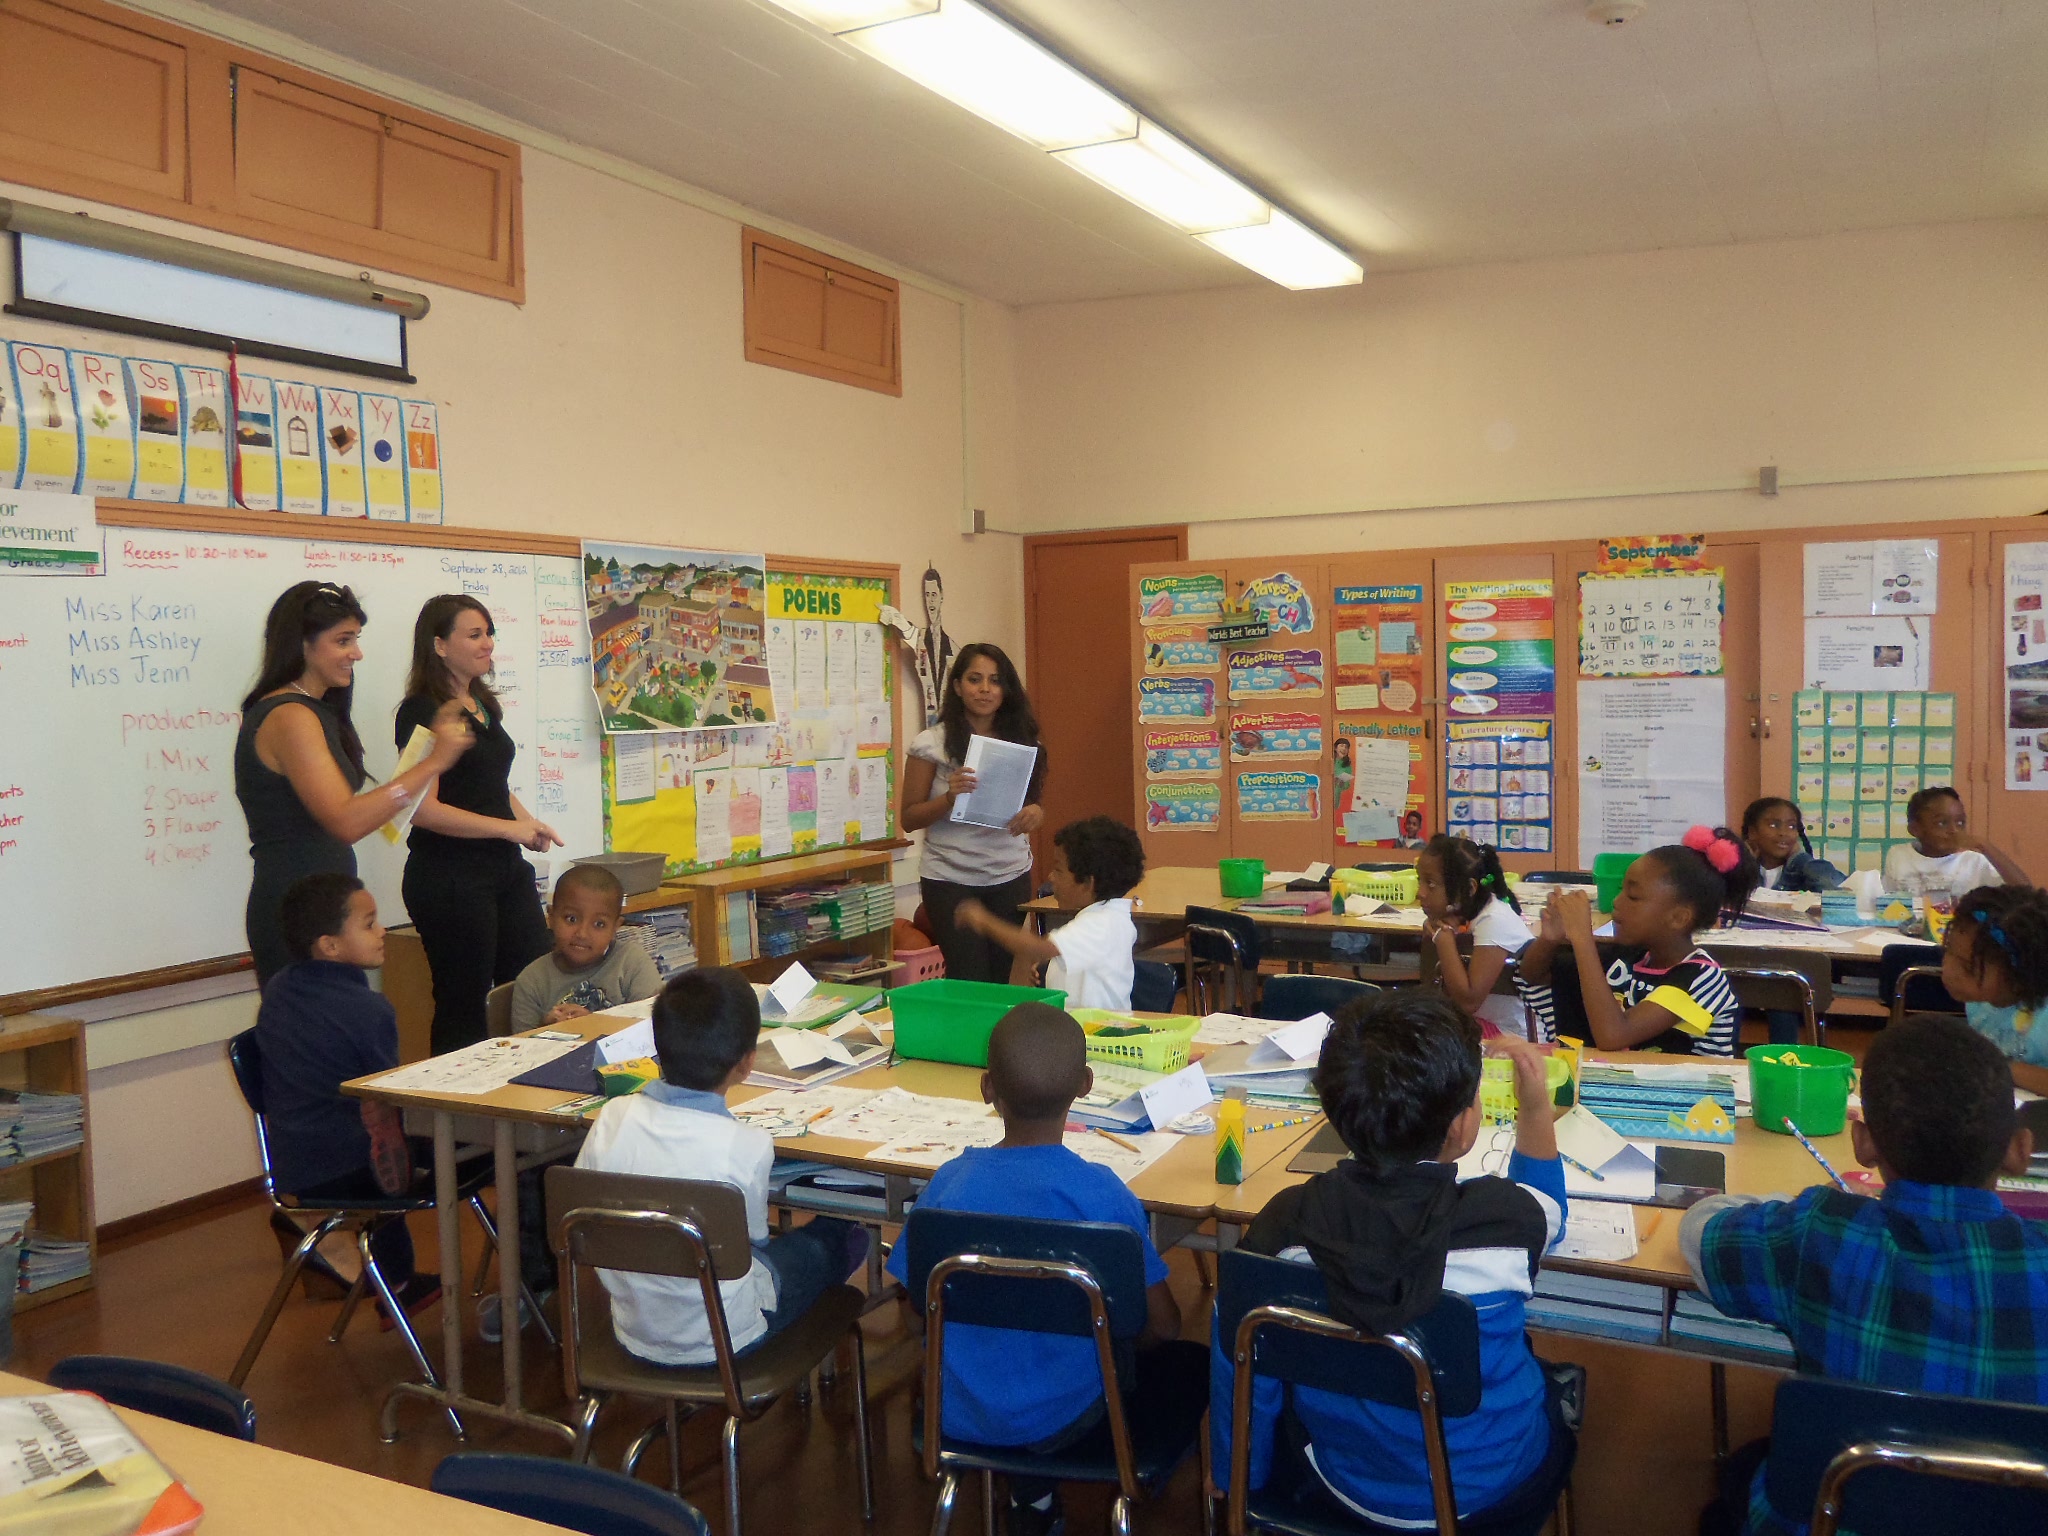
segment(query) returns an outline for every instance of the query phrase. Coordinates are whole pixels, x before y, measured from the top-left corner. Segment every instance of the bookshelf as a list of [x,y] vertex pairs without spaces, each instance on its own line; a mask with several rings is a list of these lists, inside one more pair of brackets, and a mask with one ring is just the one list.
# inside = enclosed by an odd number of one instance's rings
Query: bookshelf
[[54,1236],[92,1243],[92,1269],[85,1276],[15,1298],[16,1312],[32,1309],[92,1288],[97,1270],[96,1226],[93,1209],[90,1155],[91,1134],[83,1025],[78,1020],[28,1013],[0,1020],[0,1088],[80,1095],[84,1105],[83,1138],[78,1145],[0,1169],[0,1200],[32,1199],[36,1207],[32,1226]]
[[872,956],[878,970],[893,959],[891,928],[885,925],[865,934],[813,944],[792,953],[744,960],[734,960],[726,923],[729,898],[747,893],[757,898],[791,887],[830,880],[847,880],[864,884],[890,884],[895,850],[908,845],[906,840],[897,839],[850,848],[719,868],[669,879],[656,891],[629,898],[625,908],[629,914],[682,905],[691,906],[692,933],[700,965],[733,965],[756,981],[770,980],[795,959],[807,962],[842,955]]

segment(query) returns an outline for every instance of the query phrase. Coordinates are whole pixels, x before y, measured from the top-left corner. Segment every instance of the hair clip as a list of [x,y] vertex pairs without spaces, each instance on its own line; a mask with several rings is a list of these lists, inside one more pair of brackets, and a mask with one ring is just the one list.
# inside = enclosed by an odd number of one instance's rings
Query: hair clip
[[1697,824],[1687,829],[1680,840],[1682,845],[1697,852],[1705,853],[1715,840],[1715,834],[1712,828]]

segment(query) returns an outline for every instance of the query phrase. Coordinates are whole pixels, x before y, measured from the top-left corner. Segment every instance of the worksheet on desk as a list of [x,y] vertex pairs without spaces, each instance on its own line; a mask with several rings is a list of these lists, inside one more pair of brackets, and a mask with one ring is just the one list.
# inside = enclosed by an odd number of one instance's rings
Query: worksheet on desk
[[463,1095],[484,1095],[507,1086],[513,1078],[546,1064],[586,1043],[579,1038],[545,1039],[526,1035],[486,1040],[457,1051],[400,1067],[377,1078],[375,1087],[385,1090]]
[[862,1104],[839,1112],[811,1126],[811,1134],[849,1140],[887,1144],[910,1139],[932,1140],[967,1131],[991,1120],[1000,1129],[991,1106],[973,1101],[918,1095],[898,1086],[879,1092]]

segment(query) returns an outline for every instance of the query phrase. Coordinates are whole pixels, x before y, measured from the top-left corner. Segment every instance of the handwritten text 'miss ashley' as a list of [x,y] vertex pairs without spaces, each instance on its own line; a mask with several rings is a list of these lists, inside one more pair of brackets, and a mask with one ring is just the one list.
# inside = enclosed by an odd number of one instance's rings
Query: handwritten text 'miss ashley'
[[64,606],[71,687],[115,686],[127,681],[142,684],[173,684],[191,681],[191,664],[202,648],[203,638],[195,629],[200,616],[197,604],[164,602],[137,594],[124,603],[67,598]]

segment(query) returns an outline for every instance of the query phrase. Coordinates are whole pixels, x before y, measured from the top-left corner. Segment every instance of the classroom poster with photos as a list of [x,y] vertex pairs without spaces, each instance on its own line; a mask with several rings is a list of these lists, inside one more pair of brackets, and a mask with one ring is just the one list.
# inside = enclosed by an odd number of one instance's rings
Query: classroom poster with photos
[[2004,549],[2005,588],[2004,665],[2004,784],[2010,791],[2048,791],[2048,543],[2010,543]]
[[1580,675],[1587,677],[1719,676],[1723,672],[1724,572],[1719,568],[1656,574],[1584,574],[1580,580]]
[[1952,783],[1956,769],[1956,697],[1949,693],[1805,690],[1795,696],[1793,797],[1817,854],[1842,871],[1881,869],[1888,849],[1911,839],[1906,823],[1907,802],[1923,787]]
[[1508,852],[1549,852],[1553,843],[1553,720],[1530,720],[1451,721],[1448,725],[1446,823],[1449,833]]
[[1383,715],[1366,718],[1339,718],[1333,747],[1336,836],[1338,847],[1418,847],[1428,836],[1429,767],[1425,751],[1425,723],[1418,718]]
[[1421,641],[1425,628],[1426,587],[1418,584],[1338,585],[1333,592],[1335,671],[1334,703],[1339,712],[1386,712],[1413,715],[1427,690]]

